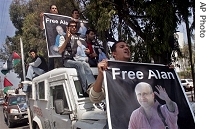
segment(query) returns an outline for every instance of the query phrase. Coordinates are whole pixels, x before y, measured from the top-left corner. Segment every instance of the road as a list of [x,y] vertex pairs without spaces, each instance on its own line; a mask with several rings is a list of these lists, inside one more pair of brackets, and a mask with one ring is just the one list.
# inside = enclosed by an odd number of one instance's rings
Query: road
[[[0,129],[10,129],[7,127],[7,126],[5,122],[4,121],[3,113],[2,106],[0,106]],[[9,128],[12,129],[29,129],[29,125],[23,124],[18,124],[12,128]]]

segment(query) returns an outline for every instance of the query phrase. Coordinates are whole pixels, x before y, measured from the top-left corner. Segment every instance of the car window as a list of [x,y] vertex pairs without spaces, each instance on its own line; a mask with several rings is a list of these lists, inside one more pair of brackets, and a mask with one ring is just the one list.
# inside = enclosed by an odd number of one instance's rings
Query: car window
[[193,80],[192,79],[188,79],[188,82],[193,82]]
[[186,81],[185,80],[181,80],[181,83],[185,83]]
[[26,97],[24,96],[18,96],[17,99],[17,103],[25,103],[26,101]]
[[13,96],[15,97],[11,97],[9,100],[9,105],[16,105],[20,103],[25,103],[26,101],[26,97],[24,96]]
[[15,97],[11,97],[9,100],[9,105],[16,105],[17,103],[17,98]]

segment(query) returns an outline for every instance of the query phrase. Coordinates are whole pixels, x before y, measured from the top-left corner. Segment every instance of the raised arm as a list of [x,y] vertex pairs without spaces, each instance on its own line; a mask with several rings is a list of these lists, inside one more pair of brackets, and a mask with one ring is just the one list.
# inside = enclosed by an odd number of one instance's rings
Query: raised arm
[[69,28],[67,26],[66,28],[66,38],[64,43],[63,41],[63,43],[58,49],[58,51],[61,55],[62,53],[65,49],[67,44],[71,38],[72,35]]
[[98,63],[98,75],[95,82],[93,86],[93,90],[96,92],[101,92],[102,90],[102,83],[104,78],[103,75],[103,71],[107,69],[107,60],[102,60],[102,61]]
[[163,87],[158,85],[156,86],[155,86],[159,93],[159,94],[156,92],[154,92],[158,97],[166,102],[166,105],[168,109],[170,112],[174,112],[176,107],[174,103],[176,103],[172,101],[169,97],[164,88],[161,88]]
[[42,13],[44,12],[40,13],[40,27],[43,31],[44,27],[43,22],[44,13]]
[[103,76],[103,71],[107,69],[107,60],[104,60],[98,63],[98,75],[95,82],[92,84],[88,90],[89,94],[89,97],[92,102],[97,103],[101,102],[104,98],[105,100],[105,93],[104,89],[102,85],[104,77]]

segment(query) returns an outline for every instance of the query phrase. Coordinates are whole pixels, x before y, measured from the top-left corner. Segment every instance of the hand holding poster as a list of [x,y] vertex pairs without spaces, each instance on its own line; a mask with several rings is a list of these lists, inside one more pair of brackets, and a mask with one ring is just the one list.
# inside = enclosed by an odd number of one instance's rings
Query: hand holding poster
[[[166,66],[162,65],[148,64],[125,62],[109,61],[108,64],[108,69],[105,73],[104,77],[106,94],[107,111],[108,119],[109,129],[128,129],[130,119],[135,119],[135,126],[130,126],[130,129],[134,129],[136,126],[136,129],[144,128],[155,129],[161,129],[165,128],[164,122],[161,119],[157,110],[158,105],[160,105],[161,112],[165,118],[166,123],[170,129],[195,129],[194,115],[190,106],[189,107],[189,102],[184,91],[183,87],[181,87],[180,82],[174,69],[170,69]],[[170,111],[171,108],[169,106],[166,102],[170,101],[173,106],[173,111]],[[147,91],[142,90],[142,87],[136,86],[144,84],[143,87],[147,89]],[[130,117],[134,112],[138,112],[138,115]],[[147,108],[141,109],[148,106],[152,109],[144,110]],[[149,105],[154,102],[153,106]],[[140,98],[136,96],[140,96],[141,100]],[[132,125],[132,121],[130,124]]]

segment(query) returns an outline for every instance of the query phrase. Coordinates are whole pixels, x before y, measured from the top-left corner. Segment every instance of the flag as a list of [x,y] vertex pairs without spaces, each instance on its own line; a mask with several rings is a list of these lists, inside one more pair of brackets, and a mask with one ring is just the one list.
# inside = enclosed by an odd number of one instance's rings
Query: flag
[[5,94],[6,94],[11,87],[9,86],[7,87],[5,87],[3,91]]
[[17,54],[19,53],[13,52],[12,55],[12,59],[20,59],[21,57]]
[[13,67],[19,63],[20,61],[20,59],[13,59]]
[[12,69],[14,69],[12,68],[20,62],[20,56],[15,52],[13,52],[9,57],[7,61],[3,64],[1,72],[5,75]]
[[10,71],[8,70],[1,70],[1,73],[5,75]]
[[6,78],[4,78],[4,87],[13,86],[13,84]]
[[2,70],[7,70],[8,66],[7,65],[7,60],[4,64],[3,62]]
[[12,62],[13,61],[8,59],[4,64],[2,67],[2,70],[11,70],[13,66]]

